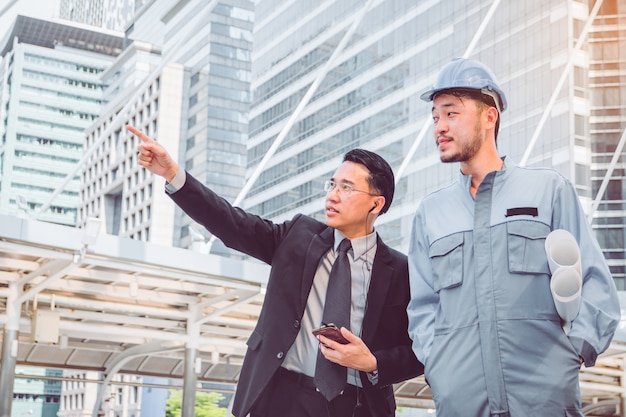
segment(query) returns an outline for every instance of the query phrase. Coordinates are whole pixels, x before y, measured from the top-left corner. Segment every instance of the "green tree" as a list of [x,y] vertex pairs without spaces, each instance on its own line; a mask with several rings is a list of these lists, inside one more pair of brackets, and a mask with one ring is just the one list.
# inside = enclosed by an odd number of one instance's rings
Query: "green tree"
[[[207,393],[196,393],[195,417],[225,417],[227,410],[218,406],[218,402],[223,399],[223,395],[215,392]],[[166,417],[181,417],[182,391],[178,390],[170,390],[170,394],[166,404]]]

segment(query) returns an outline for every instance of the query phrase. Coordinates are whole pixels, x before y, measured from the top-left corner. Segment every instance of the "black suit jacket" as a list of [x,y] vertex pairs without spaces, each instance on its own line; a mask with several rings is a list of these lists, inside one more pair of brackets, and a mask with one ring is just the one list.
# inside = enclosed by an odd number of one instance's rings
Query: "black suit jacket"
[[[170,196],[186,213],[222,240],[225,245],[272,265],[264,302],[257,324],[247,343],[248,347],[239,379],[232,413],[239,417],[247,415],[277,370],[300,330],[300,324],[316,270],[320,260],[332,246],[334,241],[333,229],[308,216],[298,215],[289,221],[277,224],[233,206],[188,174],[185,185]],[[407,330],[408,324],[406,309],[410,296],[407,257],[384,244],[379,237],[373,266],[361,337],[377,359],[379,375],[377,384],[372,386],[366,374],[361,372],[365,401],[373,416],[394,416],[395,402],[391,384],[422,374],[424,368],[414,355]]]

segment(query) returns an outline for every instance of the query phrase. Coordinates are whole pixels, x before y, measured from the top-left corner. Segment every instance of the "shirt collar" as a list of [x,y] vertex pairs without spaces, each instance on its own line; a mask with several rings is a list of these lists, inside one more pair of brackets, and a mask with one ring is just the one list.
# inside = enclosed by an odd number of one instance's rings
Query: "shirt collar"
[[[351,240],[352,249],[355,261],[364,255],[369,251],[376,247],[377,239],[377,233],[374,229],[374,231],[368,235],[357,238]],[[336,228],[334,231],[334,242],[333,249],[337,251],[338,246],[345,237]]]
[[[459,181],[462,185],[464,189],[469,190],[471,185],[472,176],[464,174],[459,170]],[[508,168],[512,167],[512,162],[510,158],[504,156],[500,158],[503,160],[503,165],[501,169],[498,173],[498,176],[506,174]]]

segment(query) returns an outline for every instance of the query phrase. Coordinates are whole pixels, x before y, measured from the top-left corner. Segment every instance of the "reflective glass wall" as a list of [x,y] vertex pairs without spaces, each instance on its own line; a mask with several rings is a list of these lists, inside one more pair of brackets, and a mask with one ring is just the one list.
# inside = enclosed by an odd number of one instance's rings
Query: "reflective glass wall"
[[[501,154],[527,166],[549,166],[559,171],[575,184],[586,210],[591,210],[595,193],[592,178],[592,127],[594,102],[594,51],[603,40],[593,41],[601,18],[591,19],[594,3],[588,1],[558,0],[521,2],[481,0],[473,2],[460,1],[408,0],[297,2],[266,0],[257,3],[254,33],[252,99],[248,152],[249,174],[259,165],[278,137],[285,136],[244,202],[248,209],[280,221],[302,211],[322,219],[323,183],[332,173],[346,151],[359,146],[381,153],[398,173],[396,195],[391,211],[377,220],[377,228],[387,242],[401,250],[407,250],[410,222],[422,196],[456,179],[459,164],[441,164],[433,142],[429,103],[422,102],[418,95],[432,84],[440,68],[456,56],[476,58],[492,68],[508,98],[508,109],[503,113],[498,143]],[[289,119],[318,77],[322,80],[309,102],[290,129],[286,129]],[[354,22],[360,18],[364,7],[369,7],[343,49],[336,51]],[[616,33],[623,43],[623,9]],[[624,121],[620,121],[615,129],[624,131]],[[604,16],[608,11],[604,8],[597,13]]]

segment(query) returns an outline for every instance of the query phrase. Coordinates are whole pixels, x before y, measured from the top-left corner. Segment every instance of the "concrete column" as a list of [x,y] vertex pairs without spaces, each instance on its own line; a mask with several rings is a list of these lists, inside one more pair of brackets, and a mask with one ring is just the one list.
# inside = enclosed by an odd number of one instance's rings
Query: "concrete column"
[[195,364],[197,352],[197,349],[192,347],[186,347],[185,351],[184,368],[183,394],[181,408],[181,417],[194,417],[195,415],[196,392],[197,376],[195,370]]
[[13,398],[13,390],[16,362],[16,358],[12,351],[13,349],[13,345],[17,343],[17,330],[13,330],[5,328],[3,332],[2,355],[2,360],[0,368],[0,417],[10,417]]
[[3,336],[0,371],[0,417],[10,417],[13,398],[13,393],[17,352],[18,334],[21,303],[17,303],[19,289],[15,283],[10,283],[6,310],[8,319],[3,331]]

